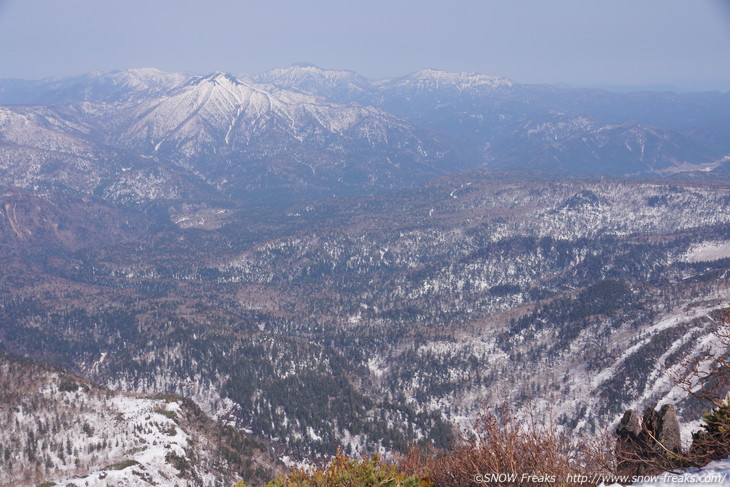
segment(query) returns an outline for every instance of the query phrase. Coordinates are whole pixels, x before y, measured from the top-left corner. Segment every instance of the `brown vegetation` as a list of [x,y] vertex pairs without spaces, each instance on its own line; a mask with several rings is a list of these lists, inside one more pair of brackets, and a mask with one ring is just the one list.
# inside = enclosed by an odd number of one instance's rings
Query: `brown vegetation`
[[[528,486],[550,484],[558,487],[577,484],[578,475],[586,475],[591,479],[602,474],[607,475],[613,471],[613,459],[610,442],[605,440],[588,442],[580,441],[558,431],[550,421],[540,422],[533,416],[524,421],[512,413],[508,407],[504,406],[496,413],[484,412],[478,417],[473,434],[464,434],[450,452],[436,452],[414,449],[400,459],[399,466],[406,472],[429,476],[439,487],[461,487],[473,485],[501,485]],[[581,481],[586,485],[591,485],[586,481]]]

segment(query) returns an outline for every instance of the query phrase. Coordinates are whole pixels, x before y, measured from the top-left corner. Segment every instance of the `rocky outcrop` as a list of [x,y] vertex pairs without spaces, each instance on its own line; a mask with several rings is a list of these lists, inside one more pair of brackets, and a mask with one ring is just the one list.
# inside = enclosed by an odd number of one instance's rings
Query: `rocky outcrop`
[[635,411],[631,410],[626,411],[616,430],[618,438],[616,454],[618,460],[617,473],[621,475],[650,475],[668,470],[680,464],[680,456],[682,452],[680,430],[675,405],[669,404],[664,406],[658,411],[650,407],[646,409],[641,419]]
[[653,422],[652,427],[649,427],[649,431],[655,432],[656,442],[654,446],[655,450],[659,451],[666,450],[676,454],[682,454],[682,449],[680,428],[676,413],[676,407],[672,404],[667,404],[662,407],[657,414],[653,409],[648,408],[645,414],[651,413]]

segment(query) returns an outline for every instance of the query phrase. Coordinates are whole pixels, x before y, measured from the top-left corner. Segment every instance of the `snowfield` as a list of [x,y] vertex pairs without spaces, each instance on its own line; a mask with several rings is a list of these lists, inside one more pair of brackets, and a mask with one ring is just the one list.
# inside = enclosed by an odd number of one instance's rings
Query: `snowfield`
[[730,257],[730,242],[722,241],[716,242],[705,242],[691,247],[684,256],[684,261],[694,263],[712,261]]

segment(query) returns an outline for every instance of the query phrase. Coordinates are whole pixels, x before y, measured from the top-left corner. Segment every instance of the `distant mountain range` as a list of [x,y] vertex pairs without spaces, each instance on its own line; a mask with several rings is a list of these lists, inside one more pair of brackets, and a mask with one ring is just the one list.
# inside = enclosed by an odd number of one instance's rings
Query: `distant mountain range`
[[0,80],[0,182],[21,188],[60,187],[136,202],[198,194],[260,198],[308,199],[329,194],[356,194],[410,186],[440,175],[471,169],[539,171],[549,174],[645,177],[682,175],[724,177],[730,166],[730,93],[681,94],[653,92],[620,94],[597,90],[561,89],[544,85],[522,85],[507,79],[472,73],[451,73],[427,69],[400,78],[372,81],[350,71],[325,70],[311,65],[297,65],[250,76],[219,73],[200,76],[141,69],[40,81]]

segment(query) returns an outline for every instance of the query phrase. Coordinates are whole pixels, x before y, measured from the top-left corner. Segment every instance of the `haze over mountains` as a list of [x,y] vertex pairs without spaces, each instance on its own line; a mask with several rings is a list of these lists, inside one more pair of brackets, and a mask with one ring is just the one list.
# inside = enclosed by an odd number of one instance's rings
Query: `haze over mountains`
[[311,195],[358,193],[417,184],[435,176],[468,169],[535,170],[564,175],[666,176],[678,173],[725,172],[727,167],[730,95],[717,93],[690,94],[656,93],[618,94],[595,90],[570,90],[538,85],[520,85],[506,79],[476,74],[425,70],[397,79],[371,81],[349,71],[328,71],[306,64],[240,78],[224,73],[194,76],[143,69],[35,82],[5,81],[0,84],[2,109],[3,181],[18,187],[48,187],[62,183],[81,192],[105,194],[108,198],[148,199],[154,196],[135,194],[135,176],[146,177],[152,169],[162,171],[148,189],[157,195],[206,193],[228,196],[252,194]]
[[[255,75],[212,74],[199,76],[140,69],[42,81],[0,80],[0,351],[61,366],[111,389],[141,393],[177,393],[192,398],[208,413],[268,442],[280,458],[345,452],[399,451],[414,441],[447,446],[456,426],[467,426],[481,406],[508,398],[516,409],[552,410],[560,426],[577,434],[602,429],[629,408],[674,399],[684,420],[698,419],[701,407],[672,385],[668,375],[683,359],[700,356],[717,346],[712,336],[730,294],[730,93],[615,93],[520,84],[500,77],[426,69],[401,78],[372,81],[352,72],[298,65]],[[66,478],[61,459],[51,456],[42,478]],[[16,465],[31,465],[25,450],[11,453]]]

